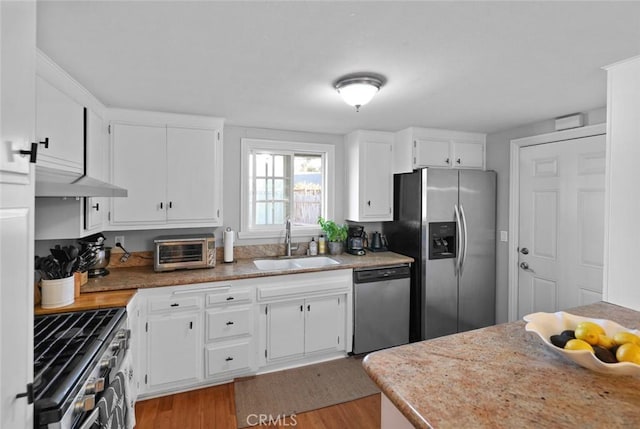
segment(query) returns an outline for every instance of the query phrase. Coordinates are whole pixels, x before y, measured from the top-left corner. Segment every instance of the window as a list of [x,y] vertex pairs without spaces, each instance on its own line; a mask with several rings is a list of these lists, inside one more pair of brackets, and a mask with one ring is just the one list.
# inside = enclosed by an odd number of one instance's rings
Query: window
[[280,236],[287,218],[291,219],[294,233],[303,234],[314,234],[318,231],[317,216],[330,217],[333,211],[332,204],[333,163],[334,145],[287,142],[249,139],[242,139],[243,180],[242,211],[242,236],[257,237],[267,237]]

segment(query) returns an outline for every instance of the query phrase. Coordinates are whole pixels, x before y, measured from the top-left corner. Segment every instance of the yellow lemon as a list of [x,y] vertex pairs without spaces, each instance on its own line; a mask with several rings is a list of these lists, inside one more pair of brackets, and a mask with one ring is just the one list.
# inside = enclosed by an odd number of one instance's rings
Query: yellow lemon
[[591,345],[583,340],[579,339],[572,339],[567,342],[564,348],[564,349],[569,350],[588,350],[592,352],[594,352],[594,351]]
[[614,335],[613,340],[614,341],[616,345],[622,345],[626,343],[632,343],[636,345],[640,346],[640,337],[630,332],[618,332],[618,333]]
[[596,344],[604,348],[609,349],[616,345],[615,344],[614,340],[606,335],[602,334],[598,336],[598,343]]
[[576,327],[575,332],[575,337],[588,343],[591,345],[598,345],[600,335],[604,335],[604,331],[600,326],[593,324],[589,322],[583,322]]
[[640,346],[633,343],[625,343],[618,347],[616,353],[616,357],[618,361],[623,362],[631,362],[640,365]]

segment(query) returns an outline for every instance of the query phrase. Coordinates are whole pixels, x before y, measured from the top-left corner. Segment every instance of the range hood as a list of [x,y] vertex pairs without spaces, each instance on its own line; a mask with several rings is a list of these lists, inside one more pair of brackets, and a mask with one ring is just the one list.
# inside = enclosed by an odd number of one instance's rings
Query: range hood
[[79,175],[68,172],[39,167],[36,172],[35,197],[127,197],[128,193],[126,189],[101,181],[85,175]]

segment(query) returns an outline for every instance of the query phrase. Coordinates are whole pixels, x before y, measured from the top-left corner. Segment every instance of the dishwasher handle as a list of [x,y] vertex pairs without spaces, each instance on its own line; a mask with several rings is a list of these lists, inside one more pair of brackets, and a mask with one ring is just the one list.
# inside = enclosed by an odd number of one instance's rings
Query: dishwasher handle
[[354,270],[354,283],[358,284],[384,281],[407,278],[410,278],[410,268],[407,264],[403,266],[399,266],[389,267],[370,269]]

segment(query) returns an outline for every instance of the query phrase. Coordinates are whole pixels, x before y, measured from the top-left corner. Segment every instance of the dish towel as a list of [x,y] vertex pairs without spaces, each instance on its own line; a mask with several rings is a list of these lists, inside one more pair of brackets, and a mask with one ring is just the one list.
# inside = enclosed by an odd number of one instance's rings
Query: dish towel
[[98,402],[97,407],[99,411],[98,427],[101,429],[125,429],[124,416],[124,387],[122,384],[122,379],[117,374],[101,398]]
[[124,391],[124,420],[126,429],[132,429],[136,426],[135,411],[135,405],[136,395],[133,375],[133,360],[130,351],[126,353],[122,363],[120,371],[116,374],[116,378],[120,378]]

